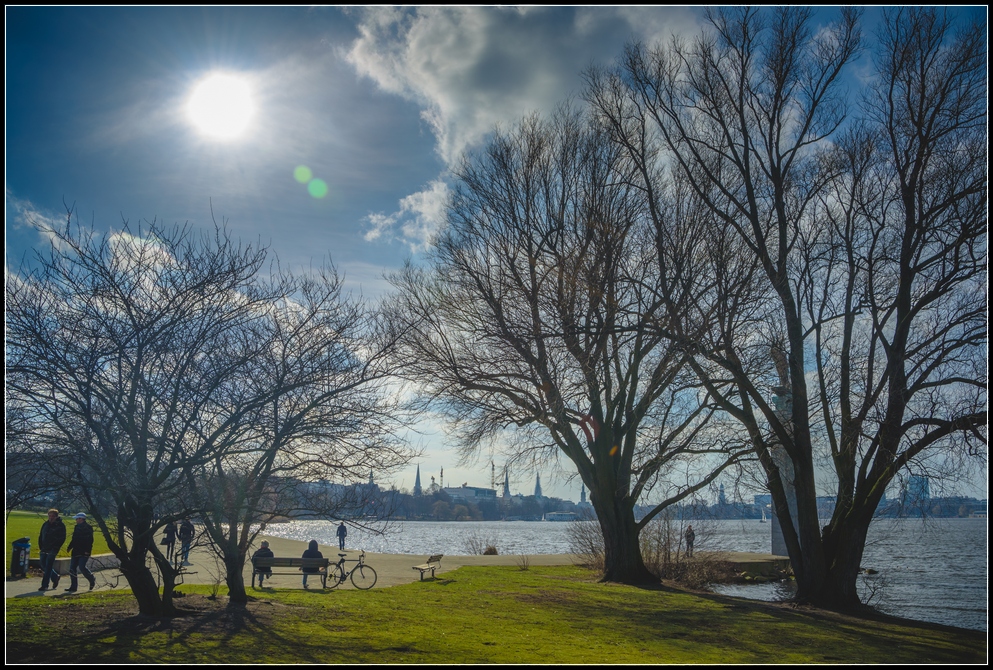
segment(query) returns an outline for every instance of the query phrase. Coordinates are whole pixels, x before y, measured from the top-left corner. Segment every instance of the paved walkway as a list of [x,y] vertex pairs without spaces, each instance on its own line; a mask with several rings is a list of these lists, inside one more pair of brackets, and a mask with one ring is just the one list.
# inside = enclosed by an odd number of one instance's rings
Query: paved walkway
[[[420,572],[412,569],[414,565],[424,564],[426,555],[380,554],[366,552],[366,563],[375,569],[378,577],[375,589],[414,582],[420,579]],[[192,565],[188,566],[189,573],[183,576],[185,583],[205,584],[224,583],[223,571],[207,548],[194,548],[190,556]],[[39,591],[40,577],[14,578],[6,577],[6,597],[71,597],[63,591],[69,586],[69,576],[63,575],[57,590]],[[518,565],[521,557],[514,555],[491,556],[473,555],[468,556],[446,555],[442,560],[437,575],[465,566]],[[766,572],[771,568],[788,566],[788,559],[767,554],[723,553],[720,558],[736,563],[740,569],[759,574]],[[261,535],[255,542],[267,539],[276,557],[299,557],[307,547],[306,542]],[[127,582],[115,567],[94,572],[98,591],[113,588],[128,588]],[[572,554],[541,554],[527,556],[531,566],[570,565],[581,562],[579,557]],[[287,574],[274,576],[266,581],[267,588],[302,588],[301,576]],[[321,546],[320,551],[334,562],[338,557],[338,547]],[[244,575],[245,583],[251,591],[251,565],[248,561]],[[346,547],[347,559],[358,559],[359,549]],[[87,588],[86,580],[80,575],[81,590]],[[349,581],[338,588],[353,588]],[[310,584],[320,582],[311,576]]]
[[[378,579],[374,588],[379,588],[414,582],[420,580],[420,573],[412,567],[424,563],[427,555],[380,554],[367,552],[365,562],[376,570]],[[224,581],[223,570],[206,548],[194,548],[190,556],[189,574],[184,575],[184,583],[211,584]],[[41,581],[40,577],[6,578],[6,597],[69,597],[63,590],[69,586],[69,576],[63,575],[58,590],[38,591]],[[436,574],[439,575],[465,565],[517,565],[520,557],[515,555],[497,556],[445,556]],[[276,557],[300,557],[307,547],[306,542],[261,535],[256,542],[256,548],[260,539],[267,539]],[[129,588],[126,581],[115,567],[94,572],[97,583],[96,591],[114,588]],[[572,554],[534,555],[528,557],[530,565],[570,565],[580,561]],[[287,574],[274,576],[266,581],[267,588],[301,588],[301,576]],[[321,546],[320,549],[324,556],[336,561],[339,553],[337,547]],[[345,546],[346,559],[357,559],[361,550]],[[251,585],[251,564],[247,562],[244,577],[246,586]],[[81,591],[89,587],[84,577],[80,576]],[[311,576],[309,584],[319,584],[319,580]],[[353,588],[349,581],[338,588]],[[350,567],[355,563],[345,563]]]

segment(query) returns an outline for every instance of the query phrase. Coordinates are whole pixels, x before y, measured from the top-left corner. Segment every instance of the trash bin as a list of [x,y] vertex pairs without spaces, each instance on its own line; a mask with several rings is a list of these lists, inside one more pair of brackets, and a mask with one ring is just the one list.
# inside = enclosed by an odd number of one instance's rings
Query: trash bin
[[11,576],[17,576],[26,577],[28,573],[30,546],[30,537],[22,537],[12,543],[13,548],[12,552],[11,567]]

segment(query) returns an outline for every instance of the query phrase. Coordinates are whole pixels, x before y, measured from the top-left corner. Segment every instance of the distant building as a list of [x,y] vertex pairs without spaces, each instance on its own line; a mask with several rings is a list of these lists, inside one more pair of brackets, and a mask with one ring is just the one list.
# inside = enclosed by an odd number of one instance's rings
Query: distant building
[[495,501],[497,497],[497,493],[495,489],[479,487],[472,487],[464,484],[460,487],[452,487],[441,489],[450,497],[452,501],[458,501],[475,503],[484,500],[491,500]]
[[414,486],[413,489],[413,496],[422,496],[422,490],[420,478],[420,473],[419,466],[418,464],[417,468]]
[[929,478],[925,476],[911,475],[908,480],[904,482],[901,488],[900,503],[902,514],[906,516],[921,516],[931,510]]
[[542,491],[540,481],[540,474],[536,475],[536,480],[535,491],[534,495],[537,499],[542,497]]

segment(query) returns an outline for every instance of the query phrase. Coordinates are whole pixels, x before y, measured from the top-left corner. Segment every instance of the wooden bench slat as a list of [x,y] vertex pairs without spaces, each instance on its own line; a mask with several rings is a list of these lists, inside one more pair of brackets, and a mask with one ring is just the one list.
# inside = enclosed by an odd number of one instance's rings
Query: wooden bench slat
[[[320,571],[306,573],[321,579],[322,587],[326,588],[326,582],[331,562],[329,558],[259,557],[252,559],[253,569],[253,586],[255,574],[263,574],[269,576],[277,574],[282,575],[294,575],[301,572],[303,568],[309,569],[313,568]],[[274,568],[295,568],[294,572],[280,572],[272,570]]]
[[413,569],[420,571],[421,580],[423,580],[425,572],[430,570],[432,574],[432,579],[435,575],[436,569],[440,568],[440,562],[444,555],[442,554],[429,556],[426,563],[418,566],[413,566]]
[[281,557],[258,557],[252,560],[254,567],[325,567],[330,564],[330,559],[324,558],[303,558]]

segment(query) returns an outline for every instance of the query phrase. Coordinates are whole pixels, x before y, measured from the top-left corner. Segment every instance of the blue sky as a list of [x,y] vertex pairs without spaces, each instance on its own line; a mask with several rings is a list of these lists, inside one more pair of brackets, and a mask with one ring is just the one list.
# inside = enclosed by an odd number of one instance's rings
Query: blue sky
[[[548,110],[580,89],[582,68],[617,57],[628,39],[651,39],[695,27],[701,12],[686,8],[326,8],[6,7],[6,265],[15,270],[26,252],[45,241],[43,228],[65,220],[64,202],[74,204],[81,220],[103,230],[152,219],[211,227],[211,213],[243,241],[263,240],[290,268],[304,269],[330,258],[345,274],[351,288],[374,300],[386,289],[383,274],[420,255],[441,224],[448,169],[464,150],[478,145],[497,123],[507,127],[532,110]],[[191,121],[185,107],[196,83],[217,70],[239,76],[249,85],[256,112],[243,134],[223,142],[204,135]],[[427,423],[416,443],[427,450],[420,464],[425,485],[444,468],[445,484],[490,485],[489,458],[484,454],[478,467],[459,468],[439,426]],[[579,482],[569,485],[551,467],[541,475],[544,493],[579,500]],[[293,174],[302,165],[329,187],[325,197],[313,198]],[[511,491],[533,492],[534,472],[511,472]],[[398,486],[413,487],[414,465],[395,479]]]
[[[631,40],[651,42],[675,34],[697,34],[704,14],[700,8],[620,7],[410,7],[406,8],[214,7],[6,7],[6,120],[5,227],[7,268],[15,270],[24,254],[45,241],[44,228],[65,220],[64,203],[74,204],[81,220],[103,230],[151,219],[210,227],[212,215],[243,241],[268,243],[284,265],[300,271],[329,259],[345,274],[352,289],[373,300],[387,290],[383,274],[419,257],[441,225],[448,169],[465,150],[478,146],[497,123],[507,128],[531,111],[547,111],[582,89],[581,72],[591,64],[609,64]],[[204,134],[190,118],[186,105],[195,86],[216,71],[238,76],[248,87],[255,112],[242,135],[222,141]],[[478,467],[459,468],[438,426],[427,423],[420,463],[424,485],[444,467],[446,484],[489,485],[489,457],[484,454]],[[579,500],[579,481],[567,485],[562,472],[550,467],[541,473],[544,493]],[[328,186],[324,197],[313,197],[293,173],[301,165]],[[533,492],[534,472],[511,472],[511,492]],[[413,487],[413,465],[394,480],[399,487]]]

